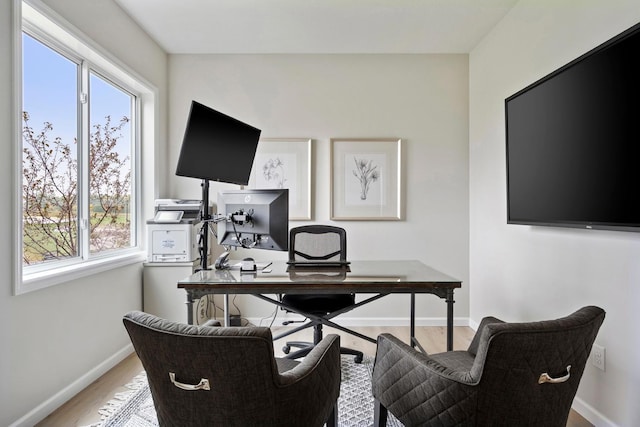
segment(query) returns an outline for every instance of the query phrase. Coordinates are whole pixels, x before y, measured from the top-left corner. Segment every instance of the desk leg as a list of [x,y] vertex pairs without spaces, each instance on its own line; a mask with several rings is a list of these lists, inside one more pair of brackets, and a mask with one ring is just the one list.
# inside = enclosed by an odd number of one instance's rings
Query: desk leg
[[186,304],[187,310],[187,323],[190,325],[194,324],[193,323],[193,303],[194,301],[192,292],[188,290],[186,291],[187,295],[187,300],[185,304]]
[[410,338],[409,343],[412,348],[418,347],[419,351],[425,354],[428,354],[417,339],[415,335],[415,294],[411,292],[410,296],[411,300],[410,321]]
[[230,322],[229,303],[229,294],[224,293],[224,301],[223,305],[224,309],[224,326],[227,327],[231,326]]
[[447,351],[453,351],[453,333],[454,323],[453,319],[454,313],[454,293],[453,289],[448,289],[446,298],[447,308]]
[[416,343],[415,334],[415,294],[411,292],[410,297],[411,302],[410,313],[410,343],[411,347],[415,348],[415,341]]

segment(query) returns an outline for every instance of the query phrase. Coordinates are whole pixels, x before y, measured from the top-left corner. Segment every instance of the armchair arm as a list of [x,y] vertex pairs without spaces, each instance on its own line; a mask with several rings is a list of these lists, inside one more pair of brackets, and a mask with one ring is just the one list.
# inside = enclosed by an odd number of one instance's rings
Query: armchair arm
[[483,318],[472,340],[467,351],[475,355],[477,354],[479,348],[480,340],[481,336],[487,325],[497,323],[504,323],[503,321],[494,317],[487,316]]
[[[310,375],[316,370],[324,370],[331,378],[335,372],[340,373],[340,336],[332,334],[325,337],[321,342],[316,345],[302,361],[299,365],[292,369],[280,374],[280,385],[284,386],[292,384]],[[338,375],[338,386],[340,381],[340,375]]]
[[322,425],[329,420],[330,414],[337,414],[337,402],[340,390],[341,374],[340,339],[338,335],[327,335],[321,342],[317,344],[301,363],[294,368],[278,375],[278,380],[276,384],[276,403],[279,407],[279,413],[287,414],[288,424],[283,421],[282,425]]
[[[406,425],[418,425],[429,419],[435,424],[456,425],[466,419],[467,414],[471,413],[476,404],[477,393],[469,373],[474,357],[466,352],[457,351],[437,354],[432,357],[417,351],[389,334],[383,334],[378,337],[377,350],[372,381],[372,390],[374,398]],[[450,357],[450,365],[445,364]]]
[[378,375],[383,376],[386,370],[402,369],[395,365],[400,363],[409,369],[419,369],[422,375],[430,376],[435,375],[444,379],[470,385],[475,383],[468,374],[473,362],[473,357],[466,352],[454,351],[432,355],[425,354],[413,348],[390,334],[381,334],[378,338],[376,357],[373,374],[374,378]]

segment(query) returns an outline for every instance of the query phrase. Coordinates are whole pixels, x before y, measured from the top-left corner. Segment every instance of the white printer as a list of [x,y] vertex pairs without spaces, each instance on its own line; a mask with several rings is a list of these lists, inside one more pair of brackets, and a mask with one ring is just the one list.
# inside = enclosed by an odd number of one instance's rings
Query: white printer
[[191,262],[200,258],[198,247],[198,236],[200,220],[200,200],[156,199],[155,204],[155,215],[153,219],[147,221],[148,249],[148,262]]

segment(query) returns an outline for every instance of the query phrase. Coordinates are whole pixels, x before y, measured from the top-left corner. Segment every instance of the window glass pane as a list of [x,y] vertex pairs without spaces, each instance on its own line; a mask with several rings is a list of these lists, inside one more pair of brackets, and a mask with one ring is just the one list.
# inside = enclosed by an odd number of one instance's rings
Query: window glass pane
[[22,199],[23,203],[23,265],[31,265],[48,261],[78,256],[77,151],[76,145],[78,128],[78,65],[23,32],[23,111],[22,115],[23,149]]
[[133,96],[96,74],[90,73],[90,163],[89,168],[90,186],[90,252],[95,253],[133,246],[131,217],[132,209],[132,185],[131,181],[132,171],[131,165],[132,151],[131,125]]

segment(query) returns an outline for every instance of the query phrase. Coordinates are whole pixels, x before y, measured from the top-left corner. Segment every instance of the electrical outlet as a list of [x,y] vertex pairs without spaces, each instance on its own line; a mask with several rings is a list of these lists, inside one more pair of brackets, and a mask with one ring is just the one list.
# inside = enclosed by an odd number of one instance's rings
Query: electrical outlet
[[605,371],[605,347],[595,344],[594,343],[592,350],[592,358],[591,356],[593,366],[594,366],[603,371]]

